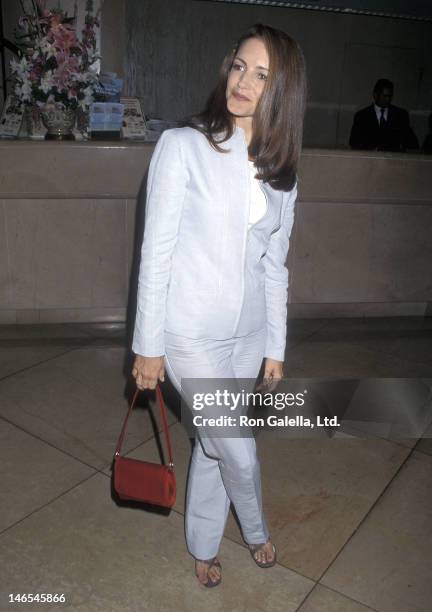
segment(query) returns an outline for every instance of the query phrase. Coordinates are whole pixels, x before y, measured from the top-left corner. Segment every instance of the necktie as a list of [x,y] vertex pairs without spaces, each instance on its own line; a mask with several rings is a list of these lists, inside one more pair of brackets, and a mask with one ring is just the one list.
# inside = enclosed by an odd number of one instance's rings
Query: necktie
[[382,128],[385,124],[386,122],[384,116],[385,108],[381,108],[381,113],[379,123],[379,127]]

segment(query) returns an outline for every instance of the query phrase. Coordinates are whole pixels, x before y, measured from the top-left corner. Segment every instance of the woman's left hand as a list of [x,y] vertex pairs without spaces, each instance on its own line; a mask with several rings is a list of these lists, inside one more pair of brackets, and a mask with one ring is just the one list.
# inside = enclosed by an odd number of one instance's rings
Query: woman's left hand
[[270,390],[273,390],[277,385],[280,380],[283,376],[283,362],[274,360],[269,358],[265,358],[264,375],[264,383],[270,386]]

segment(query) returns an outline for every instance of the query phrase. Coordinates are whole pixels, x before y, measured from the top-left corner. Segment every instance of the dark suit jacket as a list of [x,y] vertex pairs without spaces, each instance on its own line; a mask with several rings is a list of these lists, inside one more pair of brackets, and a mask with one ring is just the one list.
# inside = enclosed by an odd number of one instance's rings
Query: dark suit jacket
[[349,142],[350,146],[355,149],[359,149],[393,151],[404,151],[407,149],[418,149],[418,140],[410,126],[409,115],[405,109],[392,105],[388,106],[388,111],[387,120],[381,129],[375,112],[374,103],[369,106],[360,110],[355,114]]

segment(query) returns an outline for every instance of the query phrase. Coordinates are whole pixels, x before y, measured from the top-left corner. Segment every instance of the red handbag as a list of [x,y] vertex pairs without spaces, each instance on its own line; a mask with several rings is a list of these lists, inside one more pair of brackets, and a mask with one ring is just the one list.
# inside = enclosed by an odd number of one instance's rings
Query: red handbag
[[139,390],[137,389],[124,421],[123,426],[117,444],[114,461],[114,488],[121,499],[140,501],[169,508],[175,504],[176,496],[176,483],[170,438],[169,434],[166,410],[159,384],[156,388],[157,399],[160,409],[168,453],[169,462],[168,466],[125,457],[120,455],[128,419],[135,405]]

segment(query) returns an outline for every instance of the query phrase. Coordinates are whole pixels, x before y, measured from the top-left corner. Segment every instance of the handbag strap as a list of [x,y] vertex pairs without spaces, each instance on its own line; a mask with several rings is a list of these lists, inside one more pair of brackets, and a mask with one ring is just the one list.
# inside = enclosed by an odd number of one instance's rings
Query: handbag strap
[[[171,443],[169,432],[166,408],[160,388],[158,383],[156,386],[156,395],[160,410],[165,437],[168,451],[169,467],[173,468],[174,466]],[[119,436],[115,452],[115,456],[119,456],[120,454],[125,434],[128,420],[135,406],[138,395],[140,390],[137,388],[135,392],[127,414],[124,420],[121,432]]]

